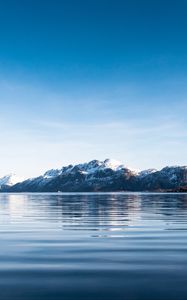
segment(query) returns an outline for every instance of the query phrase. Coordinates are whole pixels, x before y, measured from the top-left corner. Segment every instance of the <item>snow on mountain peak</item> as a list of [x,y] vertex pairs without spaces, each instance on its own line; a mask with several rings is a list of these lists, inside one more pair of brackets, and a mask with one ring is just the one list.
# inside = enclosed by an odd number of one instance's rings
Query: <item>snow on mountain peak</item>
[[0,179],[0,186],[6,185],[8,186],[12,186],[17,183],[20,182],[21,182],[25,179],[20,177],[19,178],[16,174],[10,173],[12,174],[9,174],[1,178]]
[[143,178],[144,177],[150,174],[154,173],[158,171],[157,169],[151,168],[152,169],[147,169],[139,172],[138,175]]
[[49,170],[46,172],[45,173],[43,176],[45,179],[50,179],[59,175],[60,175],[61,171],[57,169],[52,169],[50,170]]
[[105,159],[104,161],[94,160],[91,161],[87,163],[79,164],[73,167],[72,170],[76,169],[78,168],[82,173],[89,174],[94,173],[99,170],[110,169],[111,169],[114,171],[120,170],[120,169],[124,168],[124,165],[120,164],[122,163],[118,161],[113,159]]
[[63,167],[60,169],[55,170],[53,169],[46,172],[43,176],[44,179],[51,179],[59,175],[63,174],[67,174],[74,173],[78,171],[85,174],[92,174],[100,170],[111,169],[114,171],[120,170],[123,168],[125,168],[125,166],[121,164],[122,163],[118,161],[113,159],[105,159],[104,161],[94,160],[91,161],[87,163],[82,163],[75,165],[71,165]]
[[114,159],[107,159],[103,162],[103,166],[107,168],[109,168],[113,170],[122,169],[120,168],[124,167],[121,162]]

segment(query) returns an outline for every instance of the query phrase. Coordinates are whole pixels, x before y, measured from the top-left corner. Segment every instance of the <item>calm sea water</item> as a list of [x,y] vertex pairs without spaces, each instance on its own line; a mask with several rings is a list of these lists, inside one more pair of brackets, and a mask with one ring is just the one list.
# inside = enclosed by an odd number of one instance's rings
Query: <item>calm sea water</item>
[[187,300],[187,194],[113,194],[0,194],[0,299],[29,300],[54,300],[58,299],[69,300],[116,300],[126,299],[131,300],[161,300],[165,299],[182,300]]

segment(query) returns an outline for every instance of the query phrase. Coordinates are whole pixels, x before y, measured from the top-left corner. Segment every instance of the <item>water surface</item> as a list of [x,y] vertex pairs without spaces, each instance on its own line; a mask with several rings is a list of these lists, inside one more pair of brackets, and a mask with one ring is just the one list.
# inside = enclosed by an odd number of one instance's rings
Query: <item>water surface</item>
[[128,194],[124,193],[100,194],[59,194],[0,194],[0,300],[32,300],[56,300],[60,299],[67,300],[122,300],[159,300],[168,299],[187,300],[187,194]]

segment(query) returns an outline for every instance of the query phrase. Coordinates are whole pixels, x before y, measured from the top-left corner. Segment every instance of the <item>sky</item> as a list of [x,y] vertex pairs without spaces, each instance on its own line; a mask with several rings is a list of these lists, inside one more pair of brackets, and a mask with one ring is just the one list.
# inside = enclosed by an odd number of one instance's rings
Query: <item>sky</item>
[[37,176],[49,169],[96,159],[115,158],[133,169],[161,168],[167,165],[187,165],[186,157],[187,143],[187,19],[187,1],[183,0],[174,1],[160,0],[151,1],[141,0],[44,0],[7,0],[0,2],[0,166],[0,176],[13,172],[26,178]]

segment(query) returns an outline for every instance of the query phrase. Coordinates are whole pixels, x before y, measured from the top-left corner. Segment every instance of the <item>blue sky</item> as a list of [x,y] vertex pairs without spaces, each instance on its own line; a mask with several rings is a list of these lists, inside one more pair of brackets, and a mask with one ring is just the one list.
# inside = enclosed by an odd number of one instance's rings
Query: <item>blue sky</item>
[[0,175],[13,172],[26,177],[35,176],[50,168],[95,159],[114,158],[133,168],[143,169],[151,167],[161,168],[166,165],[186,165],[187,135],[187,122],[186,118],[187,102],[187,1],[136,1],[104,0],[32,1],[8,0],[0,2],[0,138],[1,142],[0,153],[1,164]]

